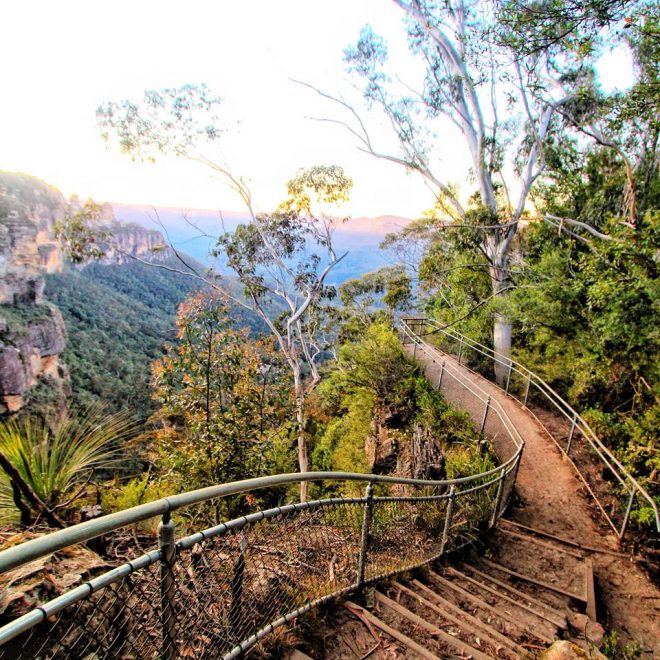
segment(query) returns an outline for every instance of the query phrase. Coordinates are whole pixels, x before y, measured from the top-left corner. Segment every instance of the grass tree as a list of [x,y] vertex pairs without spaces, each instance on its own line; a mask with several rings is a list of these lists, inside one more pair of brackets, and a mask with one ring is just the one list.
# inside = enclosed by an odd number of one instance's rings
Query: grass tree
[[11,517],[19,511],[22,524],[30,524],[39,519],[56,526],[65,526],[61,514],[83,495],[87,487],[99,470],[110,467],[117,462],[119,446],[137,432],[137,427],[127,413],[105,414],[100,407],[91,407],[83,410],[67,412],[51,427],[40,418],[30,417],[9,420],[0,424],[0,516]]

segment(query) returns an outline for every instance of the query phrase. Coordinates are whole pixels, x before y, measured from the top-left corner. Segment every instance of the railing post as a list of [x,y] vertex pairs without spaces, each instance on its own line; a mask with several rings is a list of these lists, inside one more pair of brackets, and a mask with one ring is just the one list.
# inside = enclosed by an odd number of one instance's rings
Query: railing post
[[441,389],[443,378],[445,366],[445,361],[443,360],[440,371],[437,388],[439,390]]
[[366,488],[363,521],[362,527],[360,551],[358,564],[357,585],[358,590],[363,586],[365,573],[367,552],[372,515],[373,501],[373,483],[369,482]]
[[461,335],[460,337],[458,355],[458,364],[460,367],[463,347],[463,336]]
[[163,515],[158,527],[158,535],[160,554],[160,596],[162,636],[161,645],[161,657],[165,660],[175,660],[178,656],[176,644],[175,582],[172,567],[176,559],[175,532],[175,526],[168,512]]
[[414,343],[413,354],[413,358],[416,358],[417,349],[418,345],[416,338],[413,338]]
[[526,407],[527,404],[530,387],[531,381],[531,374],[532,373],[528,372],[528,376],[526,386],[524,397],[524,401],[523,402]]
[[506,474],[506,468],[503,467],[500,473],[496,494],[495,504],[494,507],[490,522],[490,528],[494,527],[497,522],[503,491],[504,482]]
[[566,454],[568,455],[570,450],[574,433],[576,427],[577,419],[577,414],[575,414],[572,421],[571,427],[568,438],[566,450]]
[[451,485],[447,504],[445,522],[443,530],[440,554],[444,554],[446,546],[449,536],[449,532],[452,522],[455,491],[455,485]]
[[506,384],[505,389],[505,393],[508,393],[512,371],[513,365],[512,367],[512,363],[510,360],[507,376]]
[[483,416],[481,426],[480,433],[484,433],[487,417],[489,410],[491,401],[491,397],[489,396],[488,395],[486,402]]
[[621,530],[618,535],[620,540],[622,540],[625,534],[629,521],[630,516],[636,493],[636,488],[633,483],[631,486],[631,492],[629,500],[627,506]]

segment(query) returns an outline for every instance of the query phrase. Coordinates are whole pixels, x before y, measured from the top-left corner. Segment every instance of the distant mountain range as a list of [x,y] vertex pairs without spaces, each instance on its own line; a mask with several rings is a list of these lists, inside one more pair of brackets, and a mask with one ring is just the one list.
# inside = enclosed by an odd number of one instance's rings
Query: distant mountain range
[[[193,209],[157,208],[144,206],[113,203],[114,214],[118,219],[137,224],[149,229],[157,229],[164,233],[174,247],[189,254],[206,265],[211,265],[221,273],[229,272],[222,260],[212,258],[209,254],[215,244],[214,238],[225,230],[233,231],[238,224],[248,222],[249,218],[246,213]],[[388,255],[378,247],[386,234],[398,231],[410,223],[411,219],[390,215],[373,218],[364,217],[352,218],[338,227],[335,233],[335,246],[338,252],[348,251],[348,255],[333,271],[328,283],[337,284],[373,271],[391,262]]]

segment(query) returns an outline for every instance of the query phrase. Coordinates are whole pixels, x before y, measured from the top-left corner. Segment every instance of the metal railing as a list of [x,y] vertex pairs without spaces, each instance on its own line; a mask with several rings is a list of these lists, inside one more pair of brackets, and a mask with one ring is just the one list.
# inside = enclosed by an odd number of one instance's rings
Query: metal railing
[[[467,380],[461,370],[447,364],[435,384],[438,388],[461,388],[468,407],[484,409],[479,428],[493,440],[501,464],[481,473],[443,481],[431,481],[366,474],[331,472],[293,473],[246,480],[179,494],[60,530],[0,552],[0,583],[6,586],[32,571],[28,563],[94,539],[158,519],[158,547],[98,575],[84,575],[78,584],[0,628],[0,658],[145,658],[153,659],[238,657],[279,626],[322,603],[389,576],[412,569],[468,545],[497,523],[512,494],[524,443],[501,406]],[[242,515],[176,539],[175,523],[182,527],[195,517],[185,515],[196,507],[230,501],[243,508]],[[284,487],[303,481],[313,482],[325,497],[302,503],[282,503]],[[404,327],[401,334],[421,350],[435,350]]]
[[515,360],[502,356],[490,348],[459,333],[446,328],[436,321],[425,318],[408,318],[401,321],[404,327],[411,328],[411,332],[421,337],[434,338],[434,344],[446,353],[455,355],[459,364],[473,369],[490,380],[495,380],[495,366],[499,367],[502,382],[498,383],[507,394],[526,406],[536,404],[542,410],[535,410],[539,415],[543,409],[559,415],[560,425],[554,420],[540,420],[561,451],[571,462],[584,485],[605,518],[620,539],[624,538],[636,499],[652,509],[657,531],[660,532],[660,517],[656,501],[637,481],[599,438],[582,416],[576,411],[551,387],[540,377]]

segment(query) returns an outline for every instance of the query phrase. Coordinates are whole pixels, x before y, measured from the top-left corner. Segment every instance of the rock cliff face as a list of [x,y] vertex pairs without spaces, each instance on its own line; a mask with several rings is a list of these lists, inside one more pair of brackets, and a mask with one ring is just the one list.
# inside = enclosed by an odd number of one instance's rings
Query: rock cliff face
[[[21,174],[0,172],[0,415],[19,411],[28,400],[38,398],[51,404],[62,404],[70,387],[67,369],[59,357],[66,345],[66,329],[61,315],[55,307],[42,301],[46,274],[60,271],[65,267],[64,253],[54,231],[55,223],[63,219],[67,213],[80,207],[76,199],[67,202],[61,193],[51,186],[33,177]],[[151,261],[165,260],[170,254],[160,233],[115,220],[111,205],[104,205],[101,222],[112,236],[103,247],[105,255],[100,261],[106,264],[121,264],[135,256]]]
[[16,174],[0,173],[0,303],[40,303],[44,284],[44,273],[61,271],[62,265],[62,252],[53,235],[53,224],[63,216],[66,205],[64,198],[57,190],[34,178]]
[[42,300],[45,273],[59,272],[63,266],[62,250],[53,233],[53,224],[64,216],[66,205],[64,198],[57,190],[34,178],[19,174],[0,173],[0,414],[16,412],[24,406],[29,393],[39,391],[39,395],[56,405],[61,405],[68,390],[68,373],[58,357],[65,347],[66,337],[64,322],[58,310]]
[[[133,257],[137,257],[153,263],[159,263],[168,259],[173,254],[160,231],[147,229],[135,223],[128,223],[116,218],[111,204],[106,203],[101,206],[100,224],[103,230],[109,232],[110,238],[106,241],[101,241],[99,245],[104,255],[94,261],[104,265],[120,265],[128,262]],[[73,211],[82,207],[77,198],[73,198],[70,203],[70,207]],[[76,266],[82,269],[91,262],[87,262]]]
[[136,224],[128,224],[114,220],[106,226],[112,235],[108,243],[103,245],[104,256],[97,261],[103,264],[122,264],[128,262],[133,257],[139,257],[153,263],[158,263],[166,260],[172,253],[170,248],[166,246],[163,236],[160,232],[146,229]]

